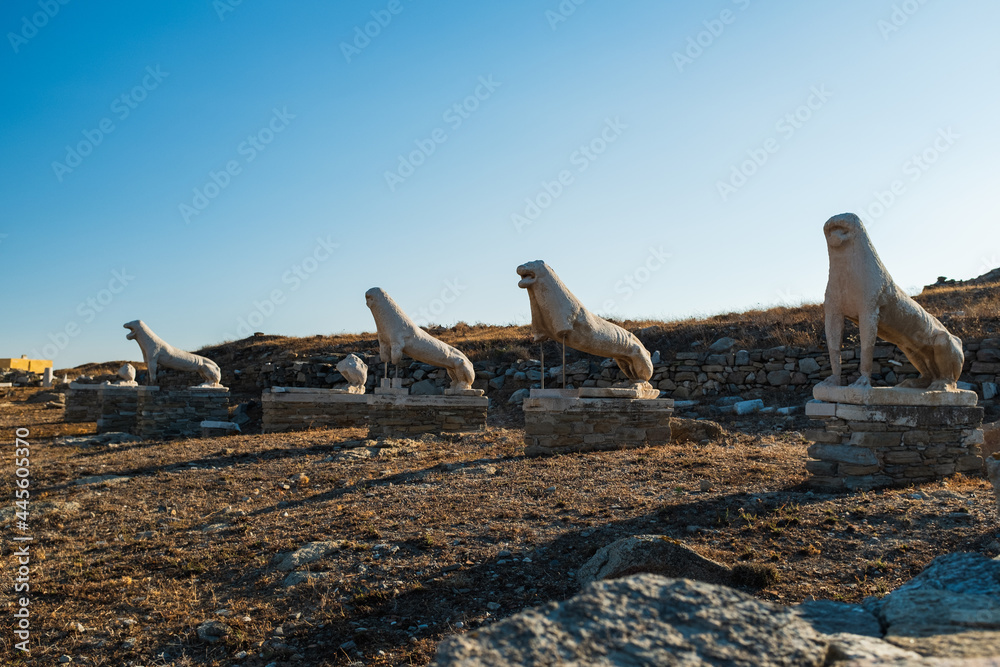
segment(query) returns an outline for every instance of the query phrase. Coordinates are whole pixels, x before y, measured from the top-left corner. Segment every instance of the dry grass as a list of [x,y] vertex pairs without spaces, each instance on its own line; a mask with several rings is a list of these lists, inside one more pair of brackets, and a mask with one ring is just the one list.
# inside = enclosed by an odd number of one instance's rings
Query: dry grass
[[[257,667],[269,664],[345,665],[356,659],[368,664],[426,664],[440,638],[576,592],[573,572],[600,547],[620,537],[643,533],[666,534],[719,561],[737,566],[761,598],[792,604],[809,596],[855,601],[896,588],[938,555],[958,550],[989,550],[996,529],[992,493],[983,479],[963,478],[916,488],[844,495],[819,495],[801,490],[805,444],[796,433],[726,434],[706,444],[528,459],[521,456],[521,430],[493,429],[474,436],[383,441],[377,457],[358,457],[359,431],[328,431],[128,444],[113,448],[33,444],[32,532],[35,538],[32,602],[36,664],[51,664],[63,653],[93,665],[230,665],[241,650],[253,654],[237,663]],[[327,578],[285,589],[276,560],[310,541],[341,540],[340,548],[308,566]],[[0,427],[28,426],[34,435],[56,427],[57,412],[18,402],[3,406]],[[225,622],[231,631],[219,644],[200,641],[195,630],[207,618]],[[74,480],[97,473],[130,477],[126,483],[103,487],[75,485]],[[76,510],[42,512],[45,503],[80,503]],[[7,664],[18,664],[9,652],[10,620],[2,628]],[[0,485],[6,498],[13,494],[10,475]],[[289,478],[303,472],[310,480],[298,486]],[[702,479],[711,482],[711,491],[700,492]]]

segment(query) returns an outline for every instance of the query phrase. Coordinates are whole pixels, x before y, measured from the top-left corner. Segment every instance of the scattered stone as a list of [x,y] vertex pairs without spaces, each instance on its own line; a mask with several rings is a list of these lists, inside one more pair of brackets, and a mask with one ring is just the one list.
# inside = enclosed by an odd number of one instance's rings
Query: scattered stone
[[704,557],[681,543],[664,536],[654,535],[639,535],[621,539],[603,547],[577,571],[577,581],[582,585],[598,580],[615,579],[639,573],[649,573],[672,577],[681,577],[710,583],[729,584],[731,576],[731,568]]
[[696,581],[668,579],[646,574],[619,580],[594,582],[573,598],[531,609],[471,633],[447,637],[439,646],[435,665],[479,666],[507,664],[530,665],[567,664],[587,665],[753,665],[764,667],[783,665],[823,665],[828,642],[792,611],[756,599],[735,589]]
[[63,655],[58,658],[58,663],[60,664],[64,664],[71,663],[72,661],[72,657],[68,655]]
[[197,627],[197,634],[200,639],[209,643],[216,643],[229,634],[230,628],[225,624],[216,620],[209,620],[204,622]]
[[763,400],[759,399],[754,399],[752,400],[745,401],[735,404],[733,407],[733,411],[738,415],[745,415],[760,411],[764,406]]
[[25,403],[31,404],[52,402],[58,404],[65,404],[66,400],[66,395],[63,393],[45,391],[34,394],[26,399]]
[[291,572],[280,584],[286,588],[290,588],[300,584],[313,583],[330,578],[330,572]]
[[308,543],[296,551],[285,556],[282,561],[278,564],[277,569],[281,571],[290,571],[295,569],[304,564],[318,560],[341,547],[343,543],[342,541],[325,541]]
[[293,483],[294,483],[298,486],[305,486],[309,484],[310,480],[308,476],[304,473],[299,473],[290,477]]
[[215,534],[221,532],[227,528],[231,525],[227,523],[216,523],[207,526],[203,528],[201,532],[205,534]]
[[132,478],[110,474],[108,475],[102,475],[85,477],[75,481],[75,485],[97,485],[108,486],[123,483],[128,481]]
[[707,420],[698,420],[670,417],[671,440],[675,442],[701,442],[705,440],[716,440],[725,436],[726,431],[718,423]]

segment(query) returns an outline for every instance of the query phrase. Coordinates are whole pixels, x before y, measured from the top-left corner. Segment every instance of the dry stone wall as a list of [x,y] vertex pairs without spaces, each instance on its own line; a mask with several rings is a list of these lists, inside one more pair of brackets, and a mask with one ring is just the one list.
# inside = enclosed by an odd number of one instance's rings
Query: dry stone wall
[[66,406],[64,414],[64,422],[96,422],[101,415],[101,404],[100,391],[103,385],[70,383],[66,396]]
[[201,422],[206,420],[211,421],[228,421],[229,395],[227,388],[180,389],[169,389],[157,387],[138,387],[136,434],[144,439],[157,439],[192,438],[201,436]]
[[982,429],[983,407],[909,406],[867,406],[826,403],[810,403],[806,410],[818,428],[804,432],[804,436],[815,443],[807,449],[811,459],[806,463],[810,485],[829,488],[868,489],[886,486],[899,486],[941,479],[957,472],[978,472],[983,468],[980,446],[985,441]]
[[[654,374],[650,382],[665,393],[664,397],[680,400],[751,392],[764,389],[785,389],[810,394],[812,387],[830,374],[829,356],[824,349],[781,346],[755,350],[738,350],[723,339],[708,349],[678,351],[654,355]],[[347,383],[334,366],[340,357],[325,357],[263,363],[257,376],[257,386],[263,389],[275,386],[329,388],[347,388]],[[1000,373],[1000,337],[965,343],[965,367],[961,379],[984,400],[995,400]],[[476,387],[490,393],[501,390],[509,382],[540,384],[542,373],[538,360],[515,362],[476,361]],[[566,384],[576,387],[608,387],[626,379],[611,359],[569,357],[566,370]],[[918,377],[917,371],[896,347],[884,344],[875,347],[872,381],[875,386],[892,386],[905,379]],[[410,393],[438,393],[450,383],[444,370],[418,362],[406,362],[398,368],[403,387],[414,387]],[[845,382],[853,382],[858,376],[858,348],[845,348],[842,353]],[[562,388],[562,365],[547,363],[545,385],[551,388]],[[365,359],[370,368],[367,386],[369,393],[384,370],[376,355]]]
[[99,402],[100,412],[97,422],[97,433],[115,432],[134,433],[136,426],[138,403],[138,386],[129,386],[102,385],[99,391]]

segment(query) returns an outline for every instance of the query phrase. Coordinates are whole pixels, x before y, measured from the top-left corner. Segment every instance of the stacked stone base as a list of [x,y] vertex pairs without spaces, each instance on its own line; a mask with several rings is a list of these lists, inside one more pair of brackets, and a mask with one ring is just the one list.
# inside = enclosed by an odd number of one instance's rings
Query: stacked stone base
[[471,396],[449,395],[444,396],[408,395],[372,395],[370,406],[369,437],[389,437],[410,436],[428,433],[435,434],[485,431],[489,399],[484,396]]
[[262,394],[263,422],[262,432],[269,433],[306,430],[316,428],[363,428],[368,426],[369,414],[369,396],[361,394],[349,394],[337,390],[305,388],[275,388],[265,389]]
[[66,407],[64,413],[64,422],[93,422],[98,420],[101,415],[101,405],[100,390],[107,385],[93,384],[80,384],[70,383],[66,396]]
[[673,412],[673,400],[666,399],[579,398],[575,397],[532,397],[525,400],[523,406],[525,417],[525,453],[530,456],[592,451],[625,449],[668,444],[670,440],[670,418]]
[[804,432],[805,437],[815,443],[807,449],[811,459],[806,464],[810,485],[822,488],[862,490],[940,480],[957,472],[980,472],[983,466],[979,445],[984,442],[982,429],[983,409],[978,407],[870,405],[866,406],[812,401],[806,405],[806,414],[817,422],[820,428]]
[[101,385],[99,393],[99,402],[100,412],[97,421],[97,433],[117,432],[134,433],[136,429],[138,406],[138,386]]
[[157,387],[138,387],[136,434],[144,439],[156,439],[160,440],[201,437],[201,421],[228,421],[229,393],[227,388],[206,388],[194,387],[183,389],[169,389]]
[[488,398],[480,396],[413,396],[401,394],[349,394],[327,389],[289,388],[273,388],[262,393],[263,413],[263,431],[271,433],[319,428],[367,428],[369,437],[410,436],[427,433],[452,433],[482,431],[486,428]]

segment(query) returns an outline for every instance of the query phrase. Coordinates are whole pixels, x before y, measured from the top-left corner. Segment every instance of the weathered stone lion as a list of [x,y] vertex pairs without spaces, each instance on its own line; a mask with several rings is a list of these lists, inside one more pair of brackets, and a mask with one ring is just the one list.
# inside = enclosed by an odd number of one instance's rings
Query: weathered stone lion
[[136,368],[129,363],[125,363],[118,371],[117,374],[121,379],[117,384],[124,386],[133,386],[137,385],[136,379]]
[[220,387],[221,371],[218,365],[208,358],[177,349],[162,340],[140,319],[122,325],[131,332],[125,338],[137,341],[141,349],[147,368],[147,386],[154,386],[158,367],[199,373],[205,381],[200,387]]
[[624,329],[589,312],[566,287],[548,265],[539,259],[517,267],[517,272],[521,279],[517,286],[528,290],[532,317],[531,324],[534,343],[549,340],[561,342],[572,348],[586,353],[613,358],[629,380],[635,383],[647,382],[653,376],[653,366],[649,353],[636,336]]
[[339,362],[336,366],[337,371],[342,375],[349,384],[348,393],[354,393],[361,394],[365,393],[365,385],[367,380],[368,366],[361,358],[354,354],[350,354]]
[[945,327],[897,286],[880,260],[860,219],[855,214],[842,214],[831,218],[824,225],[830,258],[829,278],[824,302],[826,332],[833,375],[822,384],[838,386],[842,383],[840,353],[845,317],[858,325],[860,333],[860,378],[851,386],[870,387],[876,336],[896,345],[920,373],[920,378],[906,381],[896,386],[935,390],[955,390],[965,360],[960,339],[949,333]]
[[451,391],[471,391],[476,376],[471,362],[461,351],[434,338],[418,327],[399,307],[384,290],[376,287],[368,290],[365,295],[367,305],[371,310],[376,323],[381,361],[398,364],[404,355],[421,362],[446,369],[452,381]]

